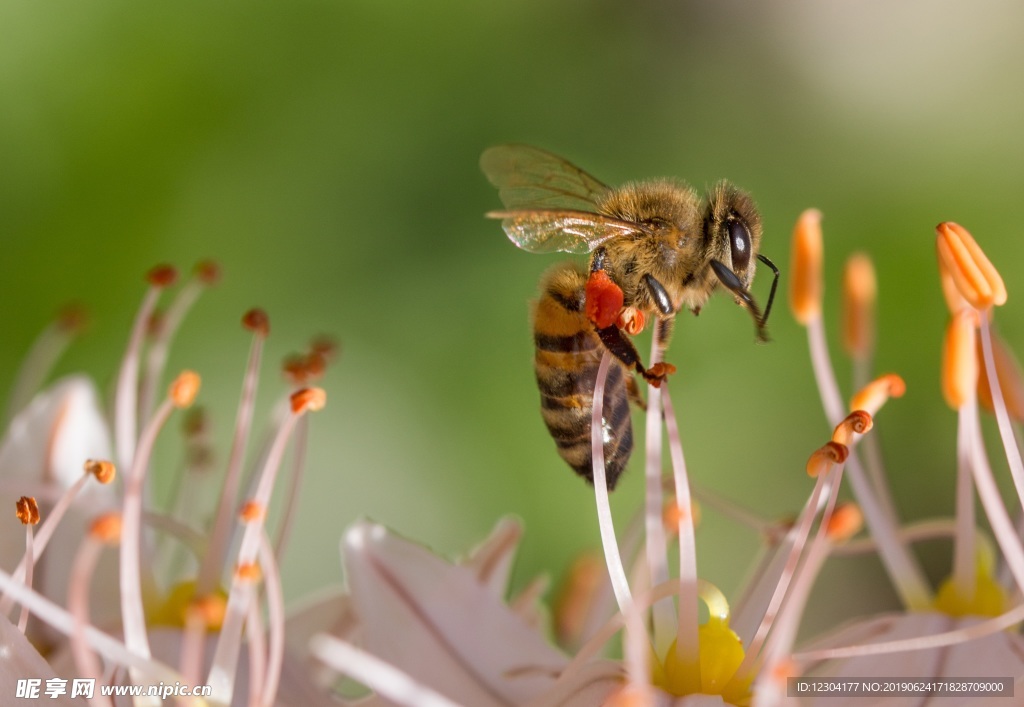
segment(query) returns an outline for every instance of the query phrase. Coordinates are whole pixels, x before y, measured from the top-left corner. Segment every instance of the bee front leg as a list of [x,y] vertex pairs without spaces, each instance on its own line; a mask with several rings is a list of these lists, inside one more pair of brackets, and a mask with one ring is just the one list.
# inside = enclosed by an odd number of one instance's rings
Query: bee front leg
[[597,328],[596,332],[607,349],[623,363],[628,367],[634,368],[650,384],[657,387],[671,374],[675,372],[676,368],[670,364],[662,362],[657,363],[649,368],[644,367],[637,351],[632,343],[617,326],[612,325],[604,328]]

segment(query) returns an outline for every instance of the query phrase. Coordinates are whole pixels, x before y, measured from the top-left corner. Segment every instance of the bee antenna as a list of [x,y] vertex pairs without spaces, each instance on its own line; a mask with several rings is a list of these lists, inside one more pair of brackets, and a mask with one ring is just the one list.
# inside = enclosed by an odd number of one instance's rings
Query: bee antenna
[[766,325],[773,303],[775,296],[780,274],[779,270],[771,260],[764,255],[759,253],[756,258],[769,267],[774,272],[774,277],[766,307],[760,323],[762,327]]

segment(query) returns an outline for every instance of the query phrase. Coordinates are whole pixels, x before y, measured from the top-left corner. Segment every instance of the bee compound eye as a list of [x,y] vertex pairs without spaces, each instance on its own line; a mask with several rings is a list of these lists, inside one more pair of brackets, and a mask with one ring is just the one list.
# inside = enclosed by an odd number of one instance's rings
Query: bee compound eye
[[731,248],[732,267],[734,272],[745,271],[749,265],[751,254],[751,245],[749,232],[744,224],[737,220],[731,220],[728,224],[729,235]]

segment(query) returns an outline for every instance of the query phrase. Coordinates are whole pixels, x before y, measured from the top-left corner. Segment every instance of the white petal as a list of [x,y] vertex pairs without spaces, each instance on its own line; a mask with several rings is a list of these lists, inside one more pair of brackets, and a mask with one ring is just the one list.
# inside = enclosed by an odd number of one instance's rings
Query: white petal
[[88,458],[111,459],[110,435],[99,405],[98,395],[92,382],[84,376],[74,375],[60,380],[34,398],[31,403],[15,417],[0,444],[0,478],[7,479],[20,477],[39,482],[51,480],[66,489],[83,475],[83,462]]
[[[946,647],[844,659],[830,662],[813,671],[814,676],[844,679],[887,677],[912,678],[962,678],[1009,677],[1017,679],[1024,674],[1024,639],[1019,634],[1002,631],[976,640]],[[945,632],[977,623],[983,619],[975,617],[959,619],[936,613],[911,613],[887,615],[855,623],[815,643],[811,650],[850,645],[875,643],[926,636]],[[966,707],[970,705],[1008,705],[1005,697],[986,700],[976,696],[950,697],[935,698],[945,707]],[[864,697],[831,697],[810,703],[839,707],[864,705]],[[872,705],[893,706],[918,703],[905,696],[871,701]]]
[[64,685],[67,695],[51,698],[45,692],[46,680],[57,677],[55,672],[23,635],[6,617],[0,616],[0,692],[4,704],[14,703],[17,692],[18,680],[35,679],[42,679],[37,700],[24,700],[25,703],[39,702],[46,705],[85,706],[85,702],[77,698],[73,700],[66,696],[71,693],[71,682]]
[[360,521],[345,534],[343,550],[351,596],[362,627],[365,649],[449,698],[474,707],[523,703],[552,687],[556,673],[567,664],[564,657],[518,617],[485,586],[481,585],[474,570],[449,564],[422,547],[388,533],[382,526]]

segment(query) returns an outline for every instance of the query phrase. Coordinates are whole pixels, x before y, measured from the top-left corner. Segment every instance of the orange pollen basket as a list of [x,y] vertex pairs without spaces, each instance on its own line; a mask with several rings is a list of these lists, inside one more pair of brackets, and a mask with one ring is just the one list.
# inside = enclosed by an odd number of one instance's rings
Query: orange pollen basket
[[597,270],[591,274],[587,281],[585,289],[585,310],[587,318],[602,330],[615,324],[623,308],[624,296],[622,291],[603,270]]

